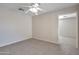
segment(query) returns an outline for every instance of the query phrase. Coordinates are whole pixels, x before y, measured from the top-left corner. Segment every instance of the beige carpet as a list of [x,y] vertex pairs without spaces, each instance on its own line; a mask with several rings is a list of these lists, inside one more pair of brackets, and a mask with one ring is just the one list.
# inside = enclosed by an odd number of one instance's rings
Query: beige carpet
[[3,47],[0,48],[0,55],[63,55],[66,54],[64,55],[69,54],[71,55],[72,54],[79,54],[79,49],[74,48],[70,49],[72,48],[67,48],[60,45],[58,45],[51,43],[39,40],[35,39],[27,39],[29,40],[24,40],[24,41],[13,44]]

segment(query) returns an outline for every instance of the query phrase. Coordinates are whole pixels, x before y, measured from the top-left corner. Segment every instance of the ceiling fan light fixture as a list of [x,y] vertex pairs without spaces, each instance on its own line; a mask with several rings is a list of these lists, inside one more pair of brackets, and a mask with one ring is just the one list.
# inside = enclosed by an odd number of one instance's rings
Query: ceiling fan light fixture
[[33,14],[38,15],[37,11],[36,13]]
[[26,9],[27,7],[30,8],[26,11],[23,10],[25,9],[20,8],[19,10],[26,12],[24,13],[27,14],[29,12],[31,12],[35,14],[36,15],[38,15],[38,12],[44,10],[39,7],[40,5],[40,3],[32,3],[32,5],[30,6],[24,6]]
[[40,11],[42,11],[42,9],[38,7],[36,9]]
[[35,8],[31,8],[30,11],[34,13],[38,12],[39,11]]

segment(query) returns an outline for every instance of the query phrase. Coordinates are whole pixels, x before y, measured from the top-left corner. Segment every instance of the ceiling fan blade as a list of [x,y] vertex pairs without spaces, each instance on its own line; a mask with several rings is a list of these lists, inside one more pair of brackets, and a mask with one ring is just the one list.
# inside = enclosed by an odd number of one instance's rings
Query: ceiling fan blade
[[35,15],[38,15],[38,12],[36,12]]
[[24,13],[26,14],[31,10],[28,10]]
[[40,11],[43,11],[43,9],[39,8],[40,7],[35,8]]

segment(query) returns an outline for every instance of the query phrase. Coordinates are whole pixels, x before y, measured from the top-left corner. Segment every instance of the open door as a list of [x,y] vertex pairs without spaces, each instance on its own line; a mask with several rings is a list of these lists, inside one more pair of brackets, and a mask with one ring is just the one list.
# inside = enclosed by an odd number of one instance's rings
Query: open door
[[78,34],[77,36],[78,33],[78,29],[77,31],[78,27],[77,29],[78,24],[77,21],[77,16],[76,18],[77,14],[75,13],[70,13],[72,14],[60,15],[59,18],[58,31],[58,35],[59,41],[61,45],[74,48],[78,48]]

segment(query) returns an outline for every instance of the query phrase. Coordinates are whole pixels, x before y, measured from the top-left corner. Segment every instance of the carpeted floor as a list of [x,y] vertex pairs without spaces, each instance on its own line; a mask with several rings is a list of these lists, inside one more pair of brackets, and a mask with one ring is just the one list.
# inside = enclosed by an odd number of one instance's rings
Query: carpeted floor
[[7,46],[1,47],[0,48],[0,55],[67,55],[70,54],[68,55],[75,54],[79,54],[79,49],[73,48],[67,48],[60,45],[58,45],[51,43],[39,40],[35,39],[30,39],[26,40],[13,44]]

